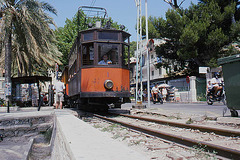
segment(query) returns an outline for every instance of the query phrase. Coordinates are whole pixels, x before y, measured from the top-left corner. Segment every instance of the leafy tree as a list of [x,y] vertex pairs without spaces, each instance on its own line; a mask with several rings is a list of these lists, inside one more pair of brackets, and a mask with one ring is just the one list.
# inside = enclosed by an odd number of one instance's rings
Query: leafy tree
[[37,68],[42,67],[42,69],[48,66],[54,66],[55,61],[59,62],[59,57],[61,54],[57,49],[53,42],[55,41],[54,35],[52,30],[49,25],[54,25],[53,20],[46,12],[50,12],[56,14],[56,10],[52,6],[47,3],[34,0],[1,0],[0,3],[0,27],[1,50],[0,50],[2,65],[5,57],[5,74],[6,82],[11,82],[11,73],[12,65],[18,69],[13,68],[13,72],[14,71],[18,70],[18,73],[26,75],[32,75],[32,71]]
[[[68,65],[68,55],[77,35],[78,29],[78,21],[77,14],[72,18],[74,19],[66,19],[64,27],[60,27],[55,30],[55,33],[57,41],[56,44],[60,52],[62,52],[63,56],[61,57],[61,61],[64,66],[67,65]],[[79,28],[80,30],[85,29],[86,29],[86,26],[83,25],[83,19],[81,19],[81,22]]]
[[134,54],[137,48],[137,42],[136,41],[132,41],[131,43],[130,41],[130,57],[134,57]]
[[[157,38],[165,38],[166,43],[156,48],[157,54],[165,59],[166,63],[159,64],[159,66],[163,65],[170,66],[172,71],[181,71],[187,73],[197,74],[199,66],[216,66],[216,62],[218,58],[231,54],[229,51],[233,42],[236,42],[239,35],[240,28],[239,15],[237,12],[237,8],[238,2],[228,1],[228,3],[224,3],[220,0],[205,0],[196,5],[192,4],[188,9],[168,10],[166,13],[166,19],[155,17],[149,17],[149,23],[154,26],[153,35]],[[166,59],[170,59],[171,62],[166,61]],[[154,33],[156,30],[158,34]]]
[[180,7],[183,3],[185,0],[181,0],[180,2],[176,0],[171,1],[173,0],[164,0],[164,2],[168,3],[173,9],[177,9],[180,8]]

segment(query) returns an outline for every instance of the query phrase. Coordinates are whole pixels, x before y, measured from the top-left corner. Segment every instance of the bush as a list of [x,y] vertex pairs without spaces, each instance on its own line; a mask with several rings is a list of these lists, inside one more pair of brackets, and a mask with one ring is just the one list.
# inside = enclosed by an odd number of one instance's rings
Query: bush
[[4,103],[4,99],[0,98],[0,106],[4,106],[5,104]]

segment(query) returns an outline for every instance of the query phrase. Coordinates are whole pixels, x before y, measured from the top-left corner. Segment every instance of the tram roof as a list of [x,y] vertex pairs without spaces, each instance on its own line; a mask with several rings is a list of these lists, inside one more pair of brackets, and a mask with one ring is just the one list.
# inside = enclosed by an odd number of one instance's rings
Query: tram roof
[[132,35],[127,32],[123,30],[114,29],[114,28],[109,29],[103,28],[91,28],[84,30],[78,32],[81,33],[88,32],[97,30],[102,31],[109,31],[122,32],[125,34],[128,34],[126,35],[130,36]]

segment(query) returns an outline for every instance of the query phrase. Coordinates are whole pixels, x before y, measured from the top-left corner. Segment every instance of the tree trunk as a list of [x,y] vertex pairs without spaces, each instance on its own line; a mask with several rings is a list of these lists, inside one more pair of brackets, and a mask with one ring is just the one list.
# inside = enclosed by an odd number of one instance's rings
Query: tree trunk
[[32,76],[32,58],[30,56],[29,60],[29,64],[28,69],[29,76]]
[[18,77],[22,77],[22,69],[23,71],[22,67],[22,63],[20,62],[18,69]]
[[[5,39],[5,82],[6,84],[11,83],[11,67],[12,59],[11,55],[12,49],[11,34],[11,30],[9,30],[11,29],[7,30],[7,33]],[[6,97],[8,102],[10,100],[10,96],[9,96]]]

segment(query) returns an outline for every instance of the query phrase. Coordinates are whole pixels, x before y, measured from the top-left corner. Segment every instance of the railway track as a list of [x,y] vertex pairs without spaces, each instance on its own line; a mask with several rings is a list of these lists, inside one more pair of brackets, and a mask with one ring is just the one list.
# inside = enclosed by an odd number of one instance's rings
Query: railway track
[[[230,148],[220,145],[218,145],[204,141],[202,141],[181,136],[153,129],[143,126],[138,125],[134,125],[127,122],[117,120],[113,118],[109,118],[100,115],[94,114],[95,117],[114,123],[116,123],[128,128],[142,132],[146,134],[161,138],[170,141],[187,146],[192,147],[196,146],[200,148],[204,146],[206,150],[216,153],[217,155],[231,159],[239,159],[240,155],[240,150],[238,150]],[[120,116],[128,117],[128,118],[141,120],[149,122],[154,122],[154,123],[171,125],[177,127],[189,128],[193,129],[197,129],[204,132],[213,132],[220,135],[229,136],[235,136],[239,137],[240,133],[240,132],[227,130],[223,129],[213,128],[195,125],[190,125],[181,123],[166,121],[159,120],[148,118],[141,117],[137,116],[126,115],[120,114]]]
[[121,114],[115,114],[117,115],[125,117],[134,118],[132,119],[137,119],[150,122],[172,126],[183,128],[194,129],[204,132],[213,133],[220,135],[227,136],[240,137],[240,133],[239,131],[235,131],[226,129],[222,129],[214,127],[200,126],[202,125],[187,124],[176,122],[169,121],[165,120],[161,120],[157,119],[143,117],[131,115]]

